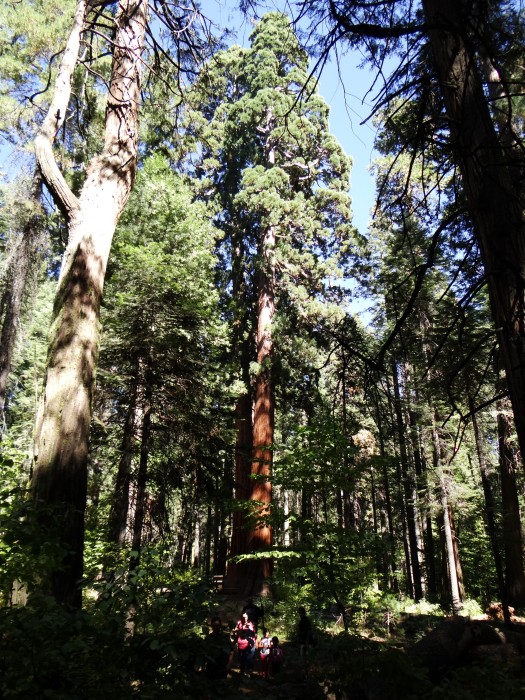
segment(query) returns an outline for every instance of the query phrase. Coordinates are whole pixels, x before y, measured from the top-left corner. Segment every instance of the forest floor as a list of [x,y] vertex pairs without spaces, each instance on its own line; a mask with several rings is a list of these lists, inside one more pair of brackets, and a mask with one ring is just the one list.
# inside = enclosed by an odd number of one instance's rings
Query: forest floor
[[[300,657],[299,647],[288,640],[280,640],[283,651],[284,661],[282,671],[277,675],[268,679],[263,677],[260,662],[257,653],[253,670],[241,676],[236,654],[232,669],[227,679],[218,683],[212,692],[211,698],[221,697],[233,700],[253,698],[264,700],[273,698],[285,700],[321,700],[327,696],[317,680],[309,677],[309,660],[305,660]],[[218,594],[217,599],[218,606],[214,614],[219,614],[224,622],[236,620],[240,618],[242,608],[246,601],[235,596],[222,596]]]
[[[229,677],[210,686],[199,696],[205,700],[219,698],[230,700],[415,700],[428,697],[450,700],[517,700],[525,697],[525,618],[513,618],[512,630],[505,630],[501,619],[431,618],[427,616],[413,616],[403,628],[399,627],[391,637],[378,637],[366,630],[352,634],[319,635],[317,646],[310,649],[306,660],[301,659],[298,646],[289,640],[281,640],[284,656],[283,670],[272,679],[262,677],[258,658],[251,673],[241,675],[236,657]],[[242,601],[222,599],[219,604],[222,620],[233,619],[240,613]]]
[[299,655],[299,648],[286,641],[282,643],[285,662],[282,670],[277,676],[267,679],[262,676],[259,659],[255,660],[254,670],[243,675],[242,676],[236,662],[227,679],[221,681],[212,689],[210,698],[227,698],[231,700],[249,699],[266,700],[276,699],[283,700],[322,700],[327,697],[322,686],[319,681],[308,676],[308,666]]

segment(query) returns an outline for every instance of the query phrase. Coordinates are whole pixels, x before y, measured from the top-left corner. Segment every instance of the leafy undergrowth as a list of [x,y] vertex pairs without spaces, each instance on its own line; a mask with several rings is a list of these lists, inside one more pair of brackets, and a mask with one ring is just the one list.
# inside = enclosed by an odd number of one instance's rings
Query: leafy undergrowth
[[[33,597],[27,606],[0,609],[0,697],[10,700],[46,699],[55,700],[125,700],[133,698],[186,700],[224,698],[235,700],[245,698],[296,700],[417,700],[423,697],[465,700],[525,697],[525,676],[523,664],[525,645],[525,625],[516,621],[511,632],[505,633],[506,645],[497,621],[463,622],[462,618],[448,621],[433,611],[408,615],[369,616],[346,631],[321,615],[315,619],[315,643],[303,659],[293,639],[293,624],[280,615],[278,606],[267,613],[267,624],[281,637],[286,662],[281,673],[268,680],[260,676],[257,665],[252,673],[242,677],[236,663],[227,679],[212,682],[199,670],[205,632],[201,627],[215,601],[210,602],[208,590],[199,579],[181,580],[168,591],[151,596],[144,605],[133,636],[126,636],[125,602],[108,594],[82,612],[68,612],[46,597]],[[473,642],[468,654],[458,654],[458,628],[462,640],[467,636]],[[221,613],[234,619],[239,611],[222,601]]]
[[[464,700],[525,697],[525,675],[522,662],[525,637],[522,625],[516,624],[507,645],[477,644],[470,656],[450,660],[434,669],[413,651],[429,637],[430,629],[444,624],[443,617],[413,616],[381,638],[370,629],[350,632],[317,629],[316,643],[303,660],[292,640],[283,640],[285,664],[281,674],[268,680],[261,677],[256,666],[253,674],[241,676],[235,664],[228,679],[212,682],[198,671],[203,632],[191,626],[177,608],[180,602],[164,596],[157,622],[142,627],[133,638],[125,638],[122,615],[95,606],[86,612],[68,613],[47,598],[33,599],[27,607],[0,609],[0,697],[15,700],[34,698],[61,700],[146,698],[152,700],[232,699],[249,698],[295,700],[415,700],[423,697]],[[481,633],[489,639],[488,631],[498,635],[491,626],[481,628]]]

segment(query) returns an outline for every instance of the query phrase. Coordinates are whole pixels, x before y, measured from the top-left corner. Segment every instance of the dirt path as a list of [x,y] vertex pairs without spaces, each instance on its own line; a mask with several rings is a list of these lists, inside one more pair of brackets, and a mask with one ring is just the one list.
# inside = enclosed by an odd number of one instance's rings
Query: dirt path
[[[308,671],[307,667],[299,655],[298,647],[286,641],[282,641],[284,656],[283,670],[275,678],[265,679],[261,675],[259,662],[256,658],[254,671],[241,676],[237,659],[235,658],[232,670],[227,679],[217,684],[209,698],[223,698],[227,700],[239,700],[243,698],[251,698],[259,700],[325,700],[326,696],[319,684],[308,678]],[[240,618],[242,608],[246,601],[238,597],[218,594],[217,599],[217,607],[213,612],[221,617],[223,624],[230,624]]]
[[230,700],[238,700],[244,698],[251,698],[259,700],[324,700],[326,696],[319,684],[308,678],[307,668],[299,657],[299,649],[284,641],[282,645],[285,659],[281,673],[271,679],[266,679],[261,676],[259,663],[257,659],[253,671],[242,676],[236,663],[227,679],[219,684],[214,690],[214,694],[209,698],[224,698]]

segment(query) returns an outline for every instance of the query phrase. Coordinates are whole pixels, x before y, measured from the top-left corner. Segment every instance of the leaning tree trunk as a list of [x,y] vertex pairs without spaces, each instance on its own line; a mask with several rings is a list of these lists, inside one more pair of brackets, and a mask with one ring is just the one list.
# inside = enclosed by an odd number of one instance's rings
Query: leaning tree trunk
[[95,371],[98,352],[100,307],[106,268],[115,227],[130,194],[137,167],[138,111],[142,52],[144,46],[148,0],[121,0],[117,11],[112,64],[105,124],[105,140],[103,152],[91,161],[78,199],[69,188],[54,159],[52,145],[65,118],[70,95],[72,75],[77,61],[80,42],[90,4],[83,0],[79,0],[72,29],[56,79],[53,101],[35,142],[37,160],[45,182],[59,208],[65,216],[68,228],[68,244],[65,252],[54,305],[54,315],[50,335],[43,399],[36,422],[35,437],[34,472],[31,486],[34,502],[55,510],[59,523],[61,544],[67,552],[63,564],[51,575],[51,588],[56,600],[78,607],[82,603],[79,585],[83,571],[84,515],[86,500],[88,445]]
[[[498,333],[522,459],[525,455],[525,325],[523,321],[525,309],[524,297],[525,281],[525,225],[521,187],[524,164],[523,146],[510,141],[508,131],[498,133],[490,111],[479,68],[484,57],[476,54],[472,44],[465,41],[466,18],[462,15],[465,3],[455,0],[422,0],[429,31],[430,44],[450,126],[452,145],[455,151],[455,158],[461,172],[466,196],[484,266],[493,320]],[[501,115],[495,120],[501,123]]]

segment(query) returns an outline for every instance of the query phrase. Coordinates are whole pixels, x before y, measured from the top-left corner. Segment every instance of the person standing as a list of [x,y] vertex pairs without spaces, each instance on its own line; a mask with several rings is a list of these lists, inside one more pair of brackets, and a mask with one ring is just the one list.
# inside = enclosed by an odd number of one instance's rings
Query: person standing
[[240,669],[242,676],[247,671],[251,671],[253,667],[255,652],[255,648],[256,636],[254,624],[248,619],[248,615],[245,611],[237,623],[235,631],[237,643],[237,649]]
[[258,628],[260,618],[263,618],[263,624],[264,622],[264,613],[263,609],[255,604],[252,598],[248,598],[246,605],[242,608],[242,614],[246,613],[248,615],[248,619],[254,626],[256,633]]
[[265,678],[269,678],[269,660],[271,641],[269,631],[265,628],[263,628],[261,637],[258,641],[259,655],[261,663],[261,675]]
[[281,646],[280,646],[278,637],[274,636],[271,640],[270,646],[269,661],[269,667],[270,673],[273,677],[280,672],[282,667],[283,661],[283,651]]
[[231,667],[234,653],[234,646],[228,633],[223,630],[221,618],[216,616],[210,620],[211,632],[204,640],[204,659],[205,663],[204,667],[205,673],[209,678],[216,679],[226,678]]
[[304,658],[313,640],[312,627],[311,622],[307,616],[305,608],[301,606],[298,608],[299,620],[297,627],[298,639],[300,650],[300,656]]

